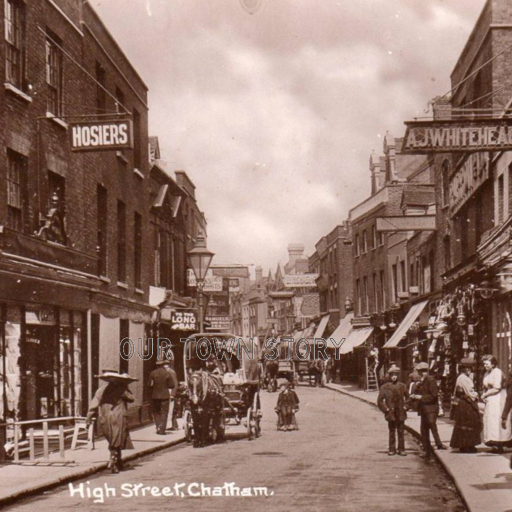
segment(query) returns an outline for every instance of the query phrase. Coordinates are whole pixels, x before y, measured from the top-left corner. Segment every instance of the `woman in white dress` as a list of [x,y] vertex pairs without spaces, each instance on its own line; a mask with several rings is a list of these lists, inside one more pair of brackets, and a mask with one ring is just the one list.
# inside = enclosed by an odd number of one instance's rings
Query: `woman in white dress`
[[511,443],[512,439],[512,431],[510,417],[504,429],[501,422],[501,416],[506,400],[505,377],[499,368],[497,359],[491,355],[487,355],[482,358],[483,364],[486,371],[483,381],[483,392],[481,397],[485,403],[485,409],[483,421],[484,425],[484,443],[488,446],[492,447],[494,453],[502,453],[505,446]]

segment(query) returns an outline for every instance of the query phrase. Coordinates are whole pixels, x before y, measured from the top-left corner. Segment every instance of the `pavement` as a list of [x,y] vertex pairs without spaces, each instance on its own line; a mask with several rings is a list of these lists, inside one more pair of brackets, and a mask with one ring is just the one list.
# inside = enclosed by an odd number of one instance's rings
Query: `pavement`
[[[48,462],[36,458],[35,463],[25,461],[21,464],[6,463],[0,467],[0,507],[13,503],[19,500],[33,495],[37,495],[66,483],[85,478],[106,469],[109,457],[108,444],[103,438],[95,441],[95,450],[89,450],[85,447],[80,447],[75,450],[65,450],[66,462],[60,462],[58,453],[51,454]],[[157,435],[153,424],[132,430],[130,433],[135,449],[123,451],[123,461],[128,462],[136,459],[176,445],[185,441],[185,437],[183,427],[174,432],[168,430],[166,436]]]
[[[507,450],[505,454],[499,455],[490,453],[490,449],[481,444],[477,454],[461,454],[448,448],[446,451],[436,451],[435,455],[452,478],[466,506],[470,512],[512,512],[512,472],[510,468],[511,449]],[[327,384],[328,388],[353,397],[372,405],[376,406],[378,392],[366,392],[351,384]],[[449,446],[454,424],[455,423],[447,418],[438,418],[438,429],[441,439],[445,445]],[[416,437],[420,438],[420,419],[416,412],[410,412],[406,424],[407,430]]]

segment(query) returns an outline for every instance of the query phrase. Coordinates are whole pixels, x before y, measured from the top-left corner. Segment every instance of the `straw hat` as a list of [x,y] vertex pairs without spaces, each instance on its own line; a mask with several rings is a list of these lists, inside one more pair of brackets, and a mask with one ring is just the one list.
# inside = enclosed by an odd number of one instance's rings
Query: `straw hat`
[[121,374],[114,370],[104,370],[102,374],[95,377],[104,380],[108,382],[120,382],[120,381],[128,383],[138,381],[138,379],[131,377],[126,373]]
[[400,373],[400,368],[398,366],[394,365],[392,365],[388,370],[387,374],[396,373]]
[[428,371],[429,368],[427,363],[425,362],[420,362],[420,363],[416,365],[416,370],[419,371]]
[[470,358],[462,358],[459,364],[459,366],[464,367],[472,367],[476,365],[476,361],[474,359]]

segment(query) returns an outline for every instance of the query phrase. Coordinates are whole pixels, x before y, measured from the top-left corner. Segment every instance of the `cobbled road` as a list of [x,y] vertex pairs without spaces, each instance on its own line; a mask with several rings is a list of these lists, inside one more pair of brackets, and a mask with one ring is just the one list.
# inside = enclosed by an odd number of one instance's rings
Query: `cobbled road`
[[[387,426],[380,412],[367,404],[330,390],[310,388],[300,385],[297,391],[301,402],[298,417],[300,431],[278,432],[275,424],[276,416],[273,410],[278,395],[263,391],[263,436],[252,441],[235,432],[241,428],[228,429],[228,440],[221,444],[195,449],[187,444],[135,461],[129,469],[117,475],[104,472],[85,481],[72,483],[76,491],[83,484],[85,498],[76,493],[72,497],[68,486],[21,502],[10,508],[17,511],[42,510],[55,512],[63,510],[156,511],[248,511],[391,511],[464,511],[463,507],[450,481],[437,462],[425,462],[420,458],[418,445],[410,435],[406,435],[407,457],[387,456]],[[232,482],[239,487],[268,487],[268,496],[246,497],[189,496],[186,491],[191,483],[191,492],[198,492],[202,485],[212,488]],[[153,496],[146,490],[146,496],[121,497],[134,493],[134,485],[173,489],[176,483],[184,483],[185,496]],[[86,497],[86,489],[115,488],[116,496],[105,497],[104,503],[93,503],[93,498]]]

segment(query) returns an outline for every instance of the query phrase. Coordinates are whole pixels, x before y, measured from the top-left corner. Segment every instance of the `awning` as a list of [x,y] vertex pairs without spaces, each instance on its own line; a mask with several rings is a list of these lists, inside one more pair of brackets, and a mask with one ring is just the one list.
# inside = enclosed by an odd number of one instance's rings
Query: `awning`
[[324,316],[323,316],[317,328],[315,333],[314,338],[322,338],[326,327],[329,320],[330,315],[326,315]]
[[329,348],[336,349],[336,345],[330,340],[331,338],[335,340],[339,348],[339,344],[342,339],[346,339],[352,331],[352,320],[354,316],[353,313],[347,313],[345,317],[341,320],[339,325],[326,341],[327,341],[327,347]]
[[348,336],[345,341],[340,348],[340,354],[346,354],[352,352],[354,348],[362,344],[366,341],[373,331],[373,326],[368,328],[364,328],[354,329]]
[[393,348],[397,347],[402,338],[404,337],[411,326],[416,320],[419,316],[428,303],[428,301],[423,301],[411,307],[406,316],[389,340],[386,343],[383,348]]

